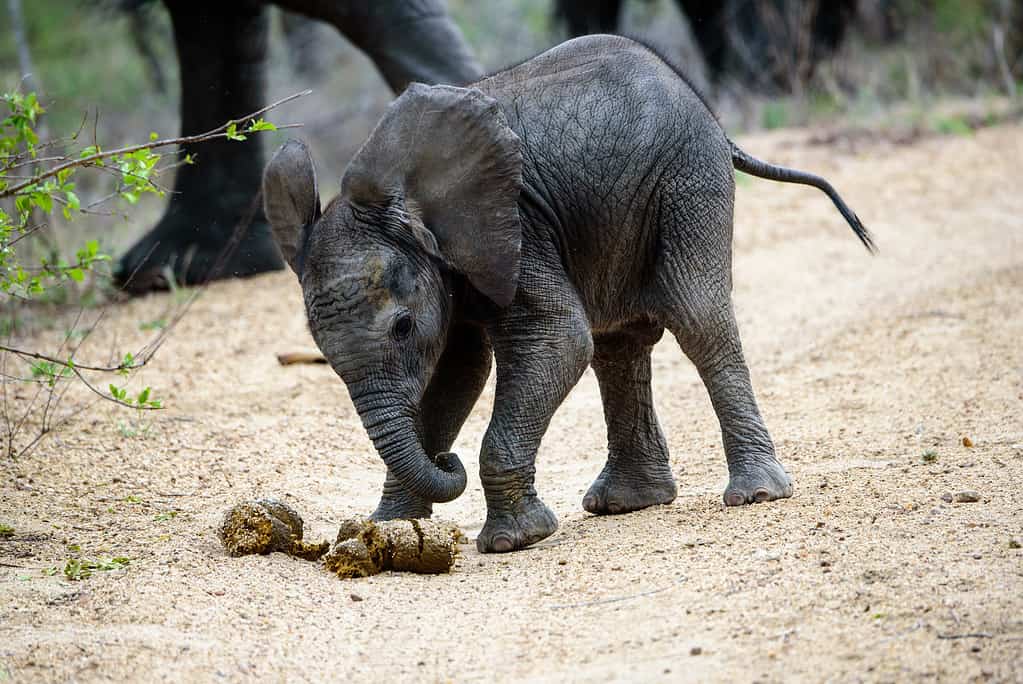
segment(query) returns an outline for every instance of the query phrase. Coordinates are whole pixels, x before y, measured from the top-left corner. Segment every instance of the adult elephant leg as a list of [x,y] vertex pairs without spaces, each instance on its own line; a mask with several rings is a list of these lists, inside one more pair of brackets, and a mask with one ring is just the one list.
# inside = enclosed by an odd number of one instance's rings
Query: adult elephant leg
[[[454,327],[449,333],[447,346],[439,361],[422,400],[417,428],[422,445],[427,454],[436,454],[448,451],[479,396],[489,376],[492,354],[485,331],[477,326],[462,324]],[[371,517],[376,520],[428,518],[432,515],[432,503],[408,491],[388,469],[380,502]]]
[[[477,549],[482,552],[506,552],[526,547],[551,535],[557,528],[557,517],[538,497],[534,484],[536,454],[542,438],[555,411],[581,376],[593,356],[593,344],[585,312],[577,293],[560,267],[539,277],[528,272],[521,275],[516,299],[491,331],[498,371],[493,414],[483,442],[480,458],[480,474],[487,504],[487,520],[477,539]],[[561,263],[553,253],[542,260],[548,266]]]
[[[115,270],[115,282],[135,292],[166,286],[161,274],[169,266],[178,282],[193,284],[212,278],[246,275],[283,268],[283,263],[271,237],[258,197],[264,160],[258,139],[242,142],[219,140],[184,146],[181,152],[193,155],[197,163],[179,167],[166,212],[158,224],[121,258]],[[183,0],[164,0],[171,16],[180,70],[182,135],[198,134],[263,107],[268,29],[267,13],[260,3],[250,2],[196,4]]]
[[669,463],[667,446],[654,411],[651,388],[651,349],[664,332],[661,327],[650,327],[594,337],[593,367],[599,384],[608,436],[608,458],[605,466],[584,497],[583,506],[587,511],[597,514],[618,514],[640,509],[653,505],[671,503],[678,493]]
[[457,26],[446,13],[442,0],[277,0],[277,4],[286,9],[330,22],[354,44],[369,56],[394,92],[399,93],[412,81],[433,84],[439,83],[461,85],[477,80],[484,74]]

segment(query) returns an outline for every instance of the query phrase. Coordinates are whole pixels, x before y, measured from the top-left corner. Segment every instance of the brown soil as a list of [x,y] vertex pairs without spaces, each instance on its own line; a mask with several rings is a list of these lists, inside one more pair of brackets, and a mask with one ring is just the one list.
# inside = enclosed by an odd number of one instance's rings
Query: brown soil
[[[310,348],[297,285],[289,272],[214,286],[200,299],[135,386],[151,385],[166,404],[144,438],[123,437],[116,424],[134,417],[106,403],[21,461],[2,465],[0,520],[16,530],[0,544],[0,679],[57,681],[241,679],[394,681],[507,680],[1020,681],[1023,677],[1023,562],[1020,488],[1023,472],[1023,126],[1006,124],[965,137],[928,138],[908,146],[860,145],[854,155],[806,142],[813,133],[797,131],[743,139],[744,147],[759,156],[821,172],[831,178],[876,235],[882,254],[868,258],[824,196],[815,190],[744,179],[738,187],[734,297],[762,410],[797,490],[791,500],[734,509],[721,506],[726,472],[715,419],[697,375],[670,338],[655,350],[655,396],[681,490],[674,504],[621,516],[596,518],[581,511],[581,497],[604,463],[604,429],[595,380],[588,373],[556,415],[538,458],[537,489],[561,520],[557,535],[522,553],[483,556],[466,544],[452,575],[389,574],[343,582],[314,564],[283,555],[228,557],[214,531],[228,504],[259,496],[279,497],[303,512],[310,540],[334,535],[339,520],[373,510],[384,475],[341,384],[326,365],[280,366],[274,354]],[[141,343],[146,333],[131,331],[165,305],[168,296],[154,296],[114,308],[91,344],[98,350]],[[74,582],[39,572],[78,554],[88,557],[128,556],[131,565]],[[485,517],[480,481],[472,475],[465,496],[436,510],[474,536]],[[454,447],[471,463],[490,413],[491,385]],[[957,503],[957,492],[977,491],[980,501]]]

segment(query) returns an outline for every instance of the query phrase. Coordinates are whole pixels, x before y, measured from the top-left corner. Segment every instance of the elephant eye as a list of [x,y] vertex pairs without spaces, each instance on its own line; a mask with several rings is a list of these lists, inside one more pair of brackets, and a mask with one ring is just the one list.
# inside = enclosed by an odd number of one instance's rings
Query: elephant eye
[[405,311],[396,316],[391,327],[391,336],[397,341],[402,341],[408,338],[412,333],[414,326],[414,319],[411,312]]

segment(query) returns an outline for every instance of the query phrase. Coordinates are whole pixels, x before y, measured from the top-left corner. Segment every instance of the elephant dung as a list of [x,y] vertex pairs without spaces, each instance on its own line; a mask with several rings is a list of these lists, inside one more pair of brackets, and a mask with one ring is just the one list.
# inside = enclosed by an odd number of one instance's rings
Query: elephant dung
[[458,552],[458,542],[465,537],[459,528],[451,523],[429,520],[397,520],[376,522],[363,518],[344,520],[334,545],[323,558],[325,567],[342,578],[365,577],[389,570],[433,574],[450,572]]
[[226,512],[218,529],[218,535],[227,552],[233,556],[256,554],[267,554],[278,551],[308,560],[317,560],[329,549],[329,543],[325,541],[316,543],[303,541],[303,521],[297,512],[285,503],[272,499],[258,499],[235,505]]

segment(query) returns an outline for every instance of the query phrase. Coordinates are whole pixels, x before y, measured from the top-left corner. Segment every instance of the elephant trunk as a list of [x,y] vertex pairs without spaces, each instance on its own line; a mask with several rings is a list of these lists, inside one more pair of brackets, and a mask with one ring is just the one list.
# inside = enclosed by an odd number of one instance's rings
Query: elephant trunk
[[463,465],[455,454],[448,452],[438,454],[433,460],[427,455],[418,438],[414,416],[410,412],[396,410],[393,403],[365,395],[352,398],[367,432],[379,454],[393,475],[412,493],[430,502],[441,503],[455,499],[465,490],[467,478]]

